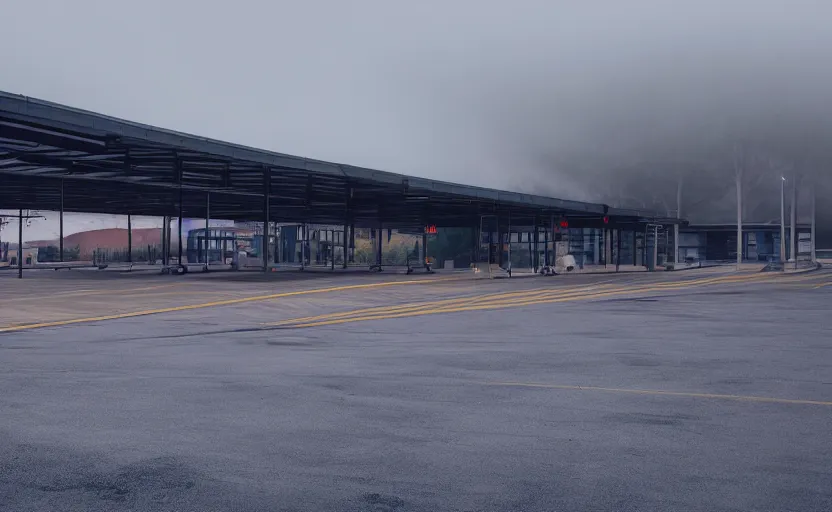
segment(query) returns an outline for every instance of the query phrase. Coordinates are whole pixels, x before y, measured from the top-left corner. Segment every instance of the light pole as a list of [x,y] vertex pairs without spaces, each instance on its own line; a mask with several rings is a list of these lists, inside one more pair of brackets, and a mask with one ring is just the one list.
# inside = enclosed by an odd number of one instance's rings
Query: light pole
[[780,223],[780,260],[784,270],[785,270],[786,256],[785,221],[785,186],[786,178],[781,176],[781,192]]
[[797,254],[798,250],[797,239],[798,239],[796,226],[797,206],[797,190],[798,180],[796,174],[793,178],[791,189],[790,214],[790,248],[789,261],[794,263],[797,269]]
[[743,243],[742,207],[742,168],[739,168],[736,174],[737,213],[737,243],[736,247],[737,251],[737,272],[741,271],[744,244]]
[[812,189],[812,201],[811,205],[812,209],[811,216],[811,260],[813,264],[817,264],[816,251],[816,193],[814,187]]
[[[680,231],[679,222],[674,223],[674,254],[673,258],[674,266],[674,270],[681,267],[679,260],[679,239]],[[681,206],[683,183],[682,179],[680,176],[677,182],[676,205],[676,216],[677,220],[681,220]]]

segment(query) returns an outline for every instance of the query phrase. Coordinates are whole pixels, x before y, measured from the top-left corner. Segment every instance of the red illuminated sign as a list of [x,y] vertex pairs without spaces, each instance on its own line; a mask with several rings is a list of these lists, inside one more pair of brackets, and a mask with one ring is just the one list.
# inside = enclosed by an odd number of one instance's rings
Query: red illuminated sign
[[427,225],[426,227],[425,225],[424,232],[427,234],[435,234],[437,233],[437,229],[435,225]]
[[563,229],[567,229],[569,226],[569,224],[567,220],[564,219],[560,221],[559,226],[559,227]]
[[609,220],[609,216],[604,216],[603,218],[603,222],[604,224],[608,224],[610,219]]

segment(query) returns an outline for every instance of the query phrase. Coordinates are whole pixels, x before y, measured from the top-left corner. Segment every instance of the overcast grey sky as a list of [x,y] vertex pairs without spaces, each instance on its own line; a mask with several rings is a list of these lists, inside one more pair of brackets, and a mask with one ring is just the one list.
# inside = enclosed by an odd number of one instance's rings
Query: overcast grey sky
[[[0,35],[0,88],[147,123],[299,155],[472,184],[523,190],[558,196],[595,199],[599,179],[611,190],[637,181],[650,161],[654,172],[696,175],[704,166],[723,177],[733,172],[726,150],[739,140],[764,153],[777,153],[788,168],[799,155],[813,155],[803,173],[828,176],[829,152],[826,148],[832,116],[832,2],[822,0],[707,0],[513,1],[474,0],[405,2],[375,0],[287,2],[283,1],[147,0],[141,3],[94,0],[4,0],[1,10],[5,23]],[[730,180],[717,186],[730,198]],[[780,171],[762,167],[776,178]]]

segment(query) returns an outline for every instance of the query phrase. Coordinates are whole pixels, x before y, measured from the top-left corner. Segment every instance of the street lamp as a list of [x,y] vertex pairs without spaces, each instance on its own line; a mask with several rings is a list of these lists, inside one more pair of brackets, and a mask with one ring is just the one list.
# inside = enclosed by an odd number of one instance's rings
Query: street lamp
[[785,188],[786,178],[781,176],[781,196],[780,219],[780,260],[785,271],[786,253],[785,221]]

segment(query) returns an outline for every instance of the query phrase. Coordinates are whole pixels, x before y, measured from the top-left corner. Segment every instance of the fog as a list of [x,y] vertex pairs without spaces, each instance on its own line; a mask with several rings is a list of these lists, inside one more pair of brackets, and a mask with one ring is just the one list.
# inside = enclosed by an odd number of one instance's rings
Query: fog
[[388,1],[147,1],[136,7],[94,0],[13,2],[3,6],[4,18],[18,20],[0,31],[0,88],[149,123],[284,152],[458,182],[675,212],[677,187],[682,183],[682,214],[696,222],[732,222],[736,214],[735,175],[741,168],[746,221],[765,222],[778,217],[781,176],[799,184],[799,212],[805,221],[811,192],[818,192],[822,222],[832,223],[832,209],[824,199],[832,192],[832,30],[832,3],[821,1],[726,0],[673,1],[647,0],[585,2],[533,1],[392,2]]

